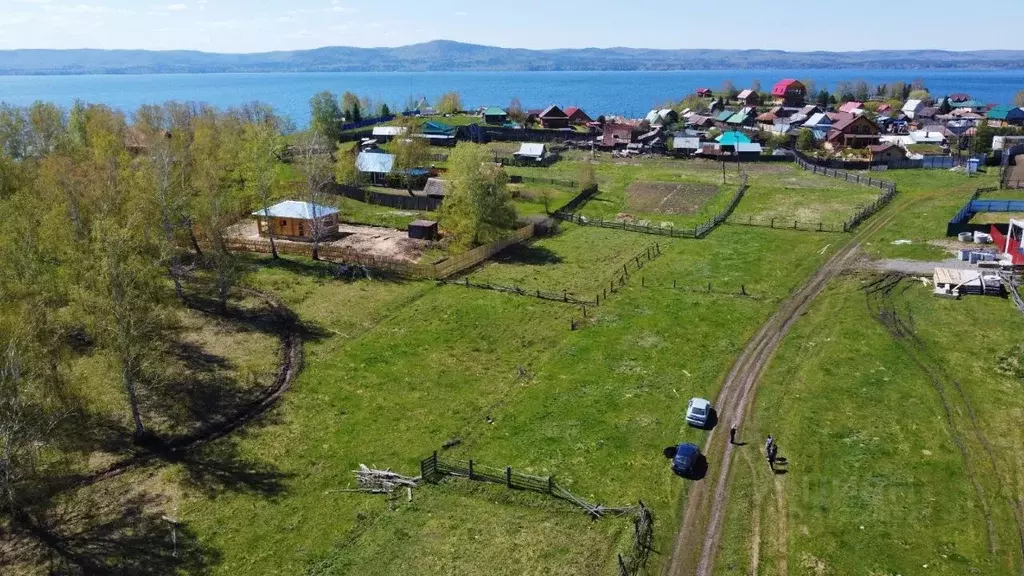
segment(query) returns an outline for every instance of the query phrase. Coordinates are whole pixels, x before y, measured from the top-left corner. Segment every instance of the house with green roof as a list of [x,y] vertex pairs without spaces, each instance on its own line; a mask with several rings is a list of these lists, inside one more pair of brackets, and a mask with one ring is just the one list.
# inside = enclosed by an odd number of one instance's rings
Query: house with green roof
[[502,125],[508,120],[507,112],[502,108],[494,106],[488,106],[483,112],[483,116],[485,124]]
[[732,131],[721,134],[716,140],[721,146],[728,147],[735,147],[740,144],[751,144],[752,140],[745,133],[737,131]]
[[734,111],[724,110],[718,114],[714,119],[716,123],[726,124],[730,118],[736,114]]
[[1024,124],[1024,109],[1018,107],[1006,106],[997,106],[987,112],[986,117],[990,122],[990,124],[998,126],[1004,125],[1020,125]]

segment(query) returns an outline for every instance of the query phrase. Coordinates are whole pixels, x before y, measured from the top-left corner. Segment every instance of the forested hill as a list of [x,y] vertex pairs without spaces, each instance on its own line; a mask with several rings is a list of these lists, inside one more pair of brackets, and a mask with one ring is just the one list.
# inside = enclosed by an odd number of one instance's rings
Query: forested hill
[[1009,69],[1022,67],[1024,51],[993,50],[989,51],[952,52],[937,50],[882,50],[851,52],[791,52],[767,50],[662,50],[629,48],[532,50],[502,48],[446,41],[433,42],[390,48],[327,47],[309,50],[243,54],[226,54],[191,51],[102,50],[0,50],[0,74],[12,75],[33,74],[285,72],[374,71],[475,71],[614,70],[866,68],[876,69],[909,68]]

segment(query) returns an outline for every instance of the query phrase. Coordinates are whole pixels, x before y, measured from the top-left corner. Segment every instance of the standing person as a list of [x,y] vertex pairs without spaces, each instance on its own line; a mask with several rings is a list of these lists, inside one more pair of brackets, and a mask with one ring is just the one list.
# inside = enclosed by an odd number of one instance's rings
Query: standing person
[[767,457],[768,459],[770,469],[774,472],[774,465],[776,461],[777,457],[777,446],[773,443],[769,449]]
[[770,451],[771,448],[774,444],[774,439],[772,435],[769,435],[766,440],[765,446],[765,450],[766,454]]
[[736,445],[736,437],[737,427],[734,423],[730,428],[730,444]]

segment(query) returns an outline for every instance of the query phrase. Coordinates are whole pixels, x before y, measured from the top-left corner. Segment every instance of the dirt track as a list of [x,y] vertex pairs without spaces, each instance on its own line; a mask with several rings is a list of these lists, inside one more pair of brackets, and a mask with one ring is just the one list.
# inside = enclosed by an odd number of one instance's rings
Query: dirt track
[[808,280],[785,301],[748,343],[724,381],[715,403],[719,416],[719,426],[709,434],[704,450],[710,462],[719,462],[717,470],[710,466],[706,478],[692,487],[685,504],[685,514],[673,547],[671,560],[666,570],[668,576],[711,575],[726,511],[729,478],[734,446],[729,443],[727,434],[717,434],[719,428],[727,429],[734,424],[741,428],[761,375],[791,326],[800,317],[831,280],[853,262],[864,239],[886,225],[898,212],[910,203],[905,199],[897,199],[894,205],[859,230],[851,241],[841,248]]

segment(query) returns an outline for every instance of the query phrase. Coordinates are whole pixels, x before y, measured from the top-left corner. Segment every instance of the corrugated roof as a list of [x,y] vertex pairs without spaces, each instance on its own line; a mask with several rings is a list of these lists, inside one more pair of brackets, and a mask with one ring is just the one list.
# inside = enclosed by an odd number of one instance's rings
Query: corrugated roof
[[747,98],[757,94],[751,89],[745,89],[738,94],[737,98],[741,100],[746,100]]
[[988,111],[987,116],[989,119],[1000,120],[1006,120],[1009,118],[1019,118],[1024,116],[1024,110],[1010,106],[998,106]]
[[674,137],[672,145],[673,149],[684,149],[695,150],[700,148],[701,142],[699,137]]
[[405,134],[407,130],[405,127],[397,126],[378,126],[373,128],[372,133],[373,136],[391,136],[391,137]]
[[545,144],[541,143],[522,143],[520,149],[515,155],[534,158],[542,158],[546,152]]
[[747,144],[751,143],[751,139],[744,133],[736,131],[730,131],[719,136],[716,140],[718,143],[726,145]]
[[385,174],[389,173],[393,170],[395,157],[390,154],[374,152],[362,152],[357,156],[356,165],[358,170],[367,173],[380,173]]
[[760,154],[762,152],[762,148],[761,144],[757,143],[740,143],[735,146],[738,153],[756,153]]
[[425,196],[442,197],[446,195],[446,184],[445,180],[437,178],[429,178],[426,183],[424,190]]
[[568,116],[556,105],[550,105],[542,111],[539,115],[540,118],[565,118]]
[[788,90],[792,88],[804,88],[803,84],[794,79],[782,79],[773,86],[772,95],[778,97],[785,96]]
[[721,122],[727,122],[736,112],[726,110],[720,113],[716,116],[715,120]]
[[497,116],[506,115],[506,111],[500,107],[494,106],[489,106],[484,110],[483,115],[488,116]]
[[809,128],[816,127],[829,127],[832,125],[832,121],[826,113],[815,113],[805,122],[805,126]]
[[314,218],[314,208],[317,219],[338,213],[337,209],[330,207],[301,201],[287,200],[274,205],[265,210],[259,210],[252,213],[253,216],[259,216],[275,218],[288,218],[310,220]]

